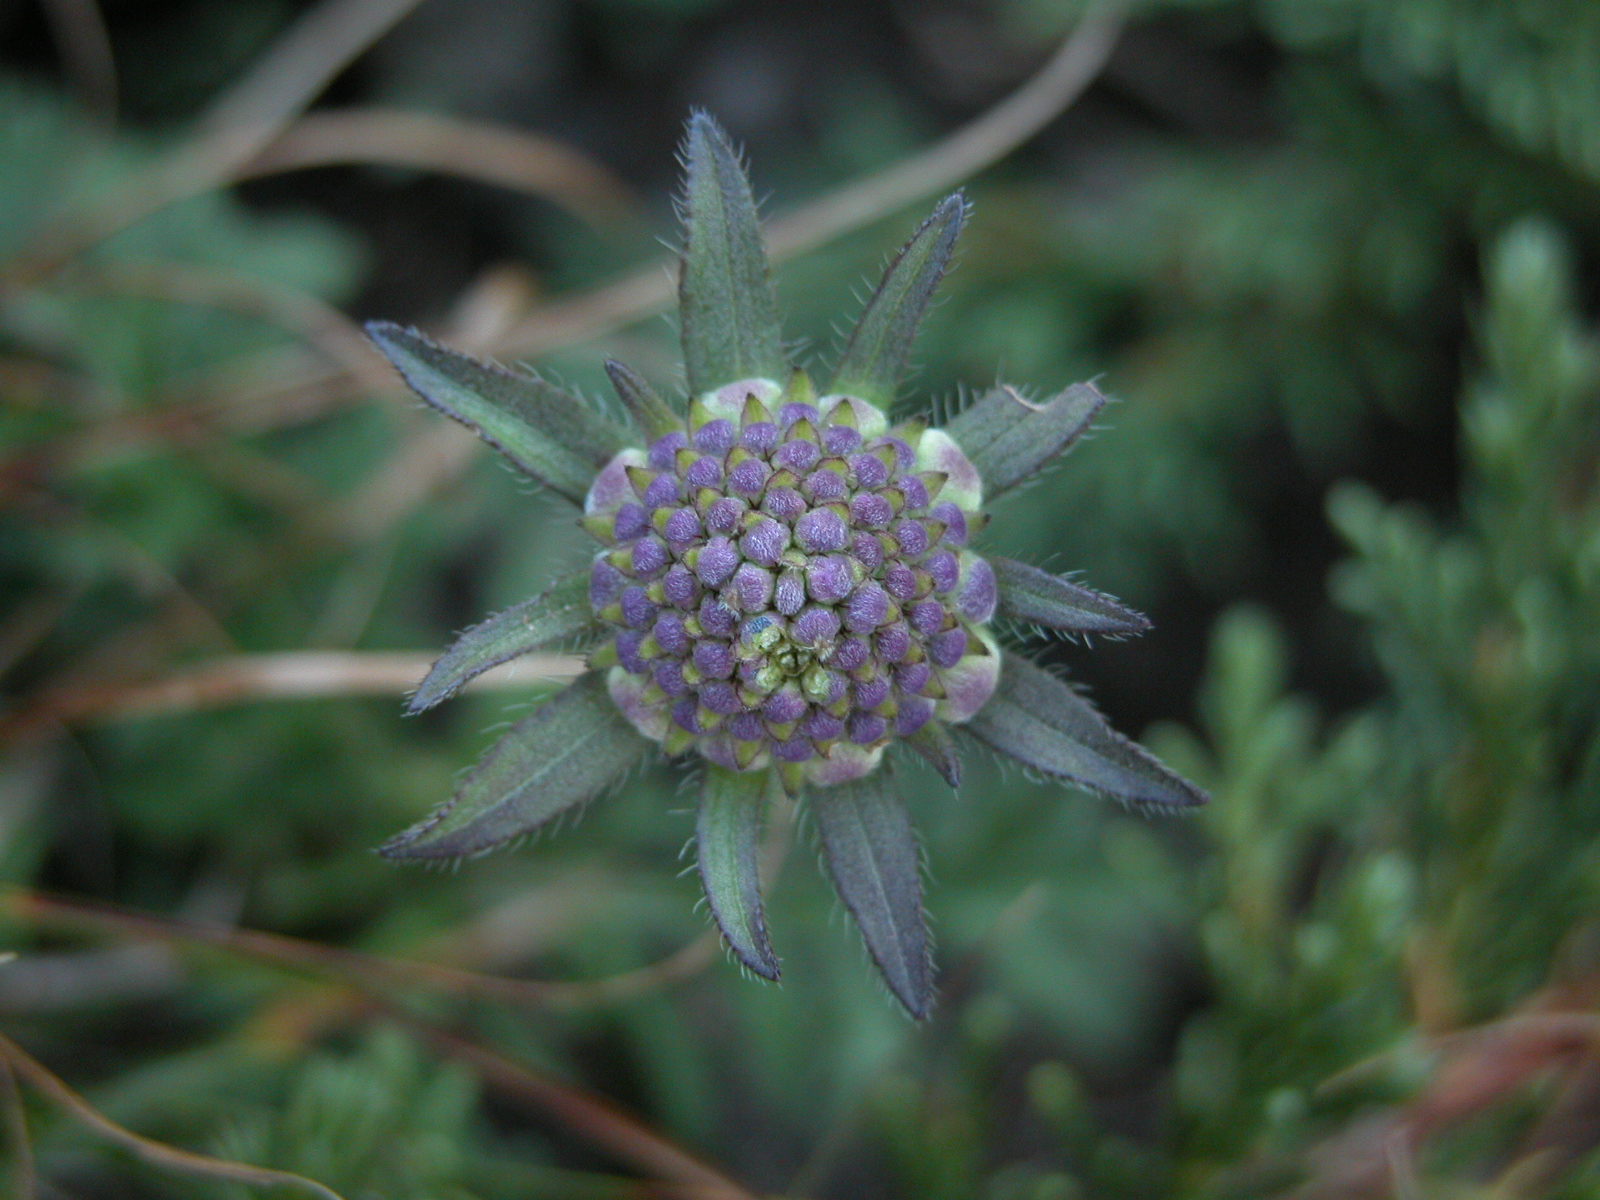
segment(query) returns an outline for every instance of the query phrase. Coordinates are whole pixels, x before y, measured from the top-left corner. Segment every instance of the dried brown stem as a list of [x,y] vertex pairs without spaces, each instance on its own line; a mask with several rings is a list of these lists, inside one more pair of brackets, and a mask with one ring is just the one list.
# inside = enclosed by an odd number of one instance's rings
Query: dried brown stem
[[127,1149],[152,1166],[180,1173],[262,1187],[294,1187],[327,1200],[342,1200],[338,1193],[318,1182],[295,1174],[201,1155],[143,1137],[113,1122],[95,1109],[65,1083],[9,1039],[0,1034],[0,1053],[13,1071],[69,1114],[107,1140]]

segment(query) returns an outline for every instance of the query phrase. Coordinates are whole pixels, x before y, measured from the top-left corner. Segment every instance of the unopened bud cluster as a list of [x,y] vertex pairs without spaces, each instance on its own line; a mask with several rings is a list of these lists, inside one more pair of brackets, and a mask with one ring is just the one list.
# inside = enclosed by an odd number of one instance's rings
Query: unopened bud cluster
[[1001,659],[985,627],[996,607],[995,574],[964,546],[979,525],[980,481],[972,465],[947,435],[912,424],[889,430],[879,409],[845,395],[815,398],[799,373],[787,391],[766,378],[741,381],[695,400],[684,428],[666,433],[643,450],[624,450],[601,472],[588,496],[584,525],[609,547],[594,560],[590,596],[596,615],[617,628],[608,684],[613,697],[637,728],[675,754],[694,748],[708,760],[738,772],[777,766],[815,783],[839,782],[872,771],[890,738],[913,736],[936,715],[948,722],[966,721],[990,698]]

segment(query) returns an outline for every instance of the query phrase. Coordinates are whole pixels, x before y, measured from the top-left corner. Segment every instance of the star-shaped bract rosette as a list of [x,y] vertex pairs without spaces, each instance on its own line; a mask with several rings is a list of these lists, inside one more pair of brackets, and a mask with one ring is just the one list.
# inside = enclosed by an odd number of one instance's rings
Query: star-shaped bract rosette
[[1113,729],[1075,689],[1002,645],[990,623],[999,616],[1032,628],[1116,636],[1143,632],[1149,622],[1115,600],[1051,573],[977,550],[987,503],[1046,467],[1079,438],[1106,400],[1092,385],[1079,384],[1040,404],[1002,385],[938,428],[888,418],[920,322],[949,263],[968,210],[959,193],[941,202],[890,264],[824,387],[787,360],[750,183],[728,138],[707,114],[694,115],[685,140],[680,315],[688,396],[667,400],[631,368],[609,361],[605,368],[630,419],[627,428],[539,376],[472,359],[391,323],[372,323],[369,333],[423,400],[474,430],[519,470],[582,507],[581,523],[600,543],[590,569],[466,631],[410,697],[412,713],[442,702],[491,666],[552,646],[585,650],[589,670],[495,742],[449,803],[381,848],[393,859],[453,859],[498,846],[601,794],[652,749],[702,762],[704,777],[696,830],[698,864],[711,910],[733,954],[760,977],[780,977],[763,916],[757,849],[767,805],[780,791],[803,801],[814,818],[830,873],[888,987],[914,1017],[929,1012],[934,986],[914,834],[894,784],[892,757],[906,748],[928,759],[953,789],[960,781],[959,737],[973,737],[1042,774],[1145,808],[1186,809],[1205,795]]

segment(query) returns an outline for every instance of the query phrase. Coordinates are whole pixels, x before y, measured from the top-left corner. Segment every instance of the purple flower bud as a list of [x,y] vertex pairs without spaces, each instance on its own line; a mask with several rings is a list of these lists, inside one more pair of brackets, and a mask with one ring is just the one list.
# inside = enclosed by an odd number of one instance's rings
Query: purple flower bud
[[646,535],[633,543],[631,554],[631,566],[634,573],[641,577],[651,577],[666,568],[671,561],[670,553],[665,543],[659,538],[652,535]]
[[689,466],[684,477],[687,483],[694,488],[714,488],[721,482],[723,473],[722,462],[720,458],[707,455],[698,459]]
[[724,727],[731,736],[741,741],[757,741],[765,737],[765,727],[761,719],[757,714],[749,712],[740,712],[730,717]]
[[656,685],[668,696],[681,696],[689,689],[683,675],[682,661],[674,658],[657,659],[653,665],[653,674]]
[[697,614],[703,633],[712,638],[732,639],[738,631],[739,620],[737,615],[718,602],[715,597],[707,595],[702,600]]
[[650,670],[650,665],[638,655],[638,648],[645,635],[642,630],[624,629],[617,634],[615,642],[619,663],[632,674],[643,674]]
[[830,643],[837,637],[840,627],[838,614],[831,608],[813,606],[805,608],[790,625],[789,636],[791,641],[798,646],[813,648]]
[[728,472],[728,488],[733,493],[751,498],[759,495],[771,473],[771,468],[759,458],[750,458],[739,463]]
[[704,679],[723,680],[732,676],[735,665],[734,651],[729,643],[711,640],[699,640],[695,645],[692,654],[692,661]]
[[951,501],[942,501],[929,508],[929,516],[945,525],[946,529],[943,538],[946,543],[957,546],[965,545],[968,535],[967,517],[961,508]]
[[679,699],[673,706],[671,715],[673,722],[686,731],[692,733],[699,733],[700,729],[697,717],[698,703],[695,697],[690,694]]
[[651,444],[648,451],[648,462],[650,467],[658,471],[671,471],[674,467],[676,452],[688,445],[687,435],[682,430],[675,430],[666,434]]
[[903,475],[897,482],[896,486],[900,489],[905,498],[905,507],[909,510],[916,510],[925,508],[929,502],[927,488],[920,479],[913,475]]
[[821,458],[820,448],[814,443],[803,439],[791,439],[779,447],[772,455],[771,460],[775,466],[787,468],[798,474],[809,472]]
[[742,427],[739,443],[754,453],[767,456],[779,443],[781,435],[777,425],[771,422],[755,422]]
[[779,423],[786,430],[802,419],[810,420],[815,426],[819,419],[818,410],[810,404],[792,402],[784,405],[781,409],[779,415]]
[[738,760],[728,737],[719,734],[712,737],[703,739],[697,743],[697,749],[701,755],[714,764],[729,770],[737,770]]
[[917,585],[917,578],[913,569],[900,561],[890,563],[884,570],[883,583],[886,590],[897,601],[906,602],[915,597]]
[[687,654],[690,648],[690,639],[685,629],[682,617],[675,613],[663,612],[656,619],[652,632],[657,642],[668,655],[682,656]]
[[869,580],[856,589],[848,601],[844,623],[854,633],[870,633],[887,619],[891,599],[880,584]]
[[867,710],[876,708],[888,698],[891,688],[891,680],[884,675],[875,679],[855,684],[854,689],[855,708]]
[[927,661],[898,666],[895,671],[895,684],[904,694],[911,695],[920,693],[931,677],[931,669]]
[[641,504],[629,502],[622,505],[615,515],[615,535],[618,541],[630,541],[646,532],[649,526],[648,512]]
[[859,745],[867,745],[881,740],[887,732],[887,723],[884,718],[868,712],[855,712],[850,716],[847,726],[849,741]]
[[911,642],[909,627],[903,621],[893,623],[877,633],[874,642],[877,657],[884,662],[896,663],[902,660],[909,651]]
[[902,440],[891,436],[877,438],[872,444],[873,448],[888,446],[893,448],[896,456],[896,465],[901,472],[909,471],[914,464],[915,456],[909,445]]
[[800,730],[805,736],[820,741],[830,741],[839,738],[844,730],[844,721],[822,710],[813,710],[802,722]]
[[701,685],[699,691],[700,703],[711,712],[725,716],[743,712],[743,706],[736,689],[732,684],[720,679],[711,679]]
[[802,482],[802,492],[815,503],[843,500],[848,494],[847,484],[843,476],[832,470],[822,468],[809,473]]
[[924,635],[932,635],[938,633],[944,622],[946,612],[943,606],[937,600],[929,599],[916,604],[910,611],[909,620],[913,629]]
[[850,542],[849,530],[841,517],[830,509],[820,508],[808,511],[795,522],[795,539],[805,551],[812,554],[843,550]]
[[770,517],[763,517],[740,539],[740,549],[745,558],[763,566],[774,566],[789,544],[790,533],[785,525]]
[[942,669],[952,668],[966,652],[967,636],[965,629],[959,626],[935,635],[927,641],[927,655],[934,665]]
[[681,484],[677,477],[670,473],[664,473],[657,476],[647,487],[641,499],[646,507],[652,510],[662,507],[677,504],[681,498]]
[[923,568],[927,570],[933,582],[934,590],[939,593],[948,593],[955,588],[959,578],[959,563],[956,555],[948,551],[942,550],[929,555],[923,562]]
[[773,755],[782,761],[799,763],[807,761],[813,757],[814,749],[808,738],[796,738],[790,741],[775,741],[773,745]]
[[830,456],[843,456],[854,450],[860,445],[861,439],[859,431],[845,425],[828,424],[822,429],[822,443],[825,450]]
[[591,607],[597,611],[617,602],[629,582],[626,576],[608,563],[604,558],[597,558],[591,569],[589,596]]
[[805,602],[806,592],[804,578],[800,571],[792,567],[783,571],[778,578],[775,590],[774,606],[781,613],[787,616],[792,616],[799,611]]
[[812,559],[806,567],[807,590],[812,599],[823,604],[834,604],[844,599],[851,591],[854,585],[854,578],[847,559],[840,555],[831,555]]
[[797,490],[787,487],[775,487],[768,490],[762,504],[762,510],[777,519],[791,524],[806,511],[807,505],[803,497]]
[[747,561],[739,567],[734,575],[733,586],[741,611],[748,613],[759,613],[770,604],[775,584],[775,578],[772,572]]
[[673,512],[664,523],[662,533],[669,542],[686,543],[698,537],[701,532],[700,515],[691,507],[682,507]]
[[985,560],[969,555],[958,591],[957,606],[964,617],[977,624],[985,623],[992,617],[997,606],[998,591],[997,582],[992,569]]
[[863,566],[869,574],[876,572],[883,562],[883,552],[881,544],[876,537],[868,533],[858,533],[852,538],[851,553]]
[[927,532],[919,522],[904,518],[893,523],[891,533],[899,545],[901,552],[908,557],[919,557],[927,551],[929,544]]
[[808,706],[806,701],[796,685],[791,683],[785,685],[766,699],[762,707],[762,714],[771,724],[779,725],[798,720],[806,713]]
[[729,419],[717,418],[706,423],[693,434],[692,441],[695,448],[708,455],[725,455],[733,446],[737,439],[737,432]]
[[705,518],[706,528],[713,533],[731,534],[738,529],[747,506],[737,498],[724,496],[716,500],[708,507]]
[[862,453],[849,456],[847,461],[859,487],[868,490],[880,488],[887,484],[889,477],[889,469],[876,455]]
[[701,550],[695,565],[695,572],[701,583],[708,587],[720,587],[730,579],[740,562],[740,554],[727,537],[719,535],[710,539]]
[[907,737],[921,729],[934,715],[934,702],[925,698],[913,696],[905,698],[901,703],[895,719],[895,733],[901,737]]
[[681,609],[687,610],[693,606],[699,595],[700,588],[693,575],[683,563],[675,563],[668,570],[661,582],[664,596],[667,602]]
[[850,510],[852,521],[858,528],[877,529],[886,527],[894,517],[893,509],[888,500],[880,495],[872,493],[859,493],[850,500]]
[[651,603],[644,588],[635,585],[627,588],[622,593],[620,603],[624,623],[634,628],[646,628],[653,622],[657,610],[655,605]]
[[847,637],[838,642],[828,662],[830,666],[840,671],[853,671],[864,664],[870,655],[870,648],[864,639],[857,637]]

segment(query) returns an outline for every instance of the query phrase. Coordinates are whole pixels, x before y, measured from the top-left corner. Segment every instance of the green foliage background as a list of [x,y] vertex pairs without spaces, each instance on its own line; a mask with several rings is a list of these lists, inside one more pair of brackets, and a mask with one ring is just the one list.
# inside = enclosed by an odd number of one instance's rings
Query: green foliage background
[[[1038,142],[972,182],[970,237],[922,342],[921,394],[933,401],[1002,375],[1048,391],[1093,375],[1124,402],[1062,470],[996,508],[995,550],[1083,575],[1157,617],[1142,643],[1050,651],[1215,801],[1194,821],[1144,820],[981,763],[955,799],[930,773],[905,787],[925,843],[944,994],[933,1022],[912,1028],[883,997],[814,869],[804,823],[770,904],[785,985],[744,980],[727,961],[635,995],[527,1008],[403,985],[400,1007],[612,1101],[761,1194],[954,1198],[1600,1195],[1594,1051],[1515,1042],[1535,1016],[1592,1014],[1600,948],[1600,346],[1592,322],[1600,238],[1600,8],[1574,0],[1177,0],[1140,7],[1104,80]],[[431,0],[339,83],[339,99],[433,107],[551,129],[607,160],[645,196],[641,226],[599,235],[536,201],[399,173],[345,169],[183,200],[33,280],[16,273],[62,210],[116,194],[291,15],[283,5],[193,2],[178,10],[107,4],[128,116],[112,136],[77,112],[53,70],[37,12],[0,5],[13,44],[0,92],[0,642],[13,717],[58,694],[242,651],[438,649],[465,622],[522,597],[583,558],[566,511],[487,460],[380,522],[365,488],[431,419],[391,394],[294,411],[271,388],[309,353],[284,312],[330,303],[356,315],[437,322],[478,268],[515,261],[554,294],[647,260],[670,218],[671,138],[689,102],[720,103],[777,212],[924,143],[1011,87],[1077,13],[1059,0],[794,12],[684,0],[487,5]],[[0,783],[0,864],[6,883],[382,954],[551,980],[598,980],[661,960],[706,928],[679,856],[692,825],[665,772],[645,774],[556,836],[440,874],[393,868],[370,848],[430,808],[528,691],[465,698],[423,720],[401,720],[395,697],[263,702],[140,718],[86,713],[9,738]],[[228,954],[45,927],[7,904],[2,1028],[119,1123],[178,1145],[313,1176],[352,1199],[638,1196],[622,1166],[327,981]],[[43,1197],[222,1196],[228,1188],[139,1166],[28,1096]],[[779,274],[788,319],[818,346],[917,214],[901,213],[798,259]],[[657,320],[540,360],[596,394],[605,352],[669,380],[674,331]],[[820,30],[835,17],[869,48],[850,58]],[[753,101],[765,69],[792,80],[764,114]],[[1501,1089],[1460,1085],[1471,1063],[1508,1073]]]

